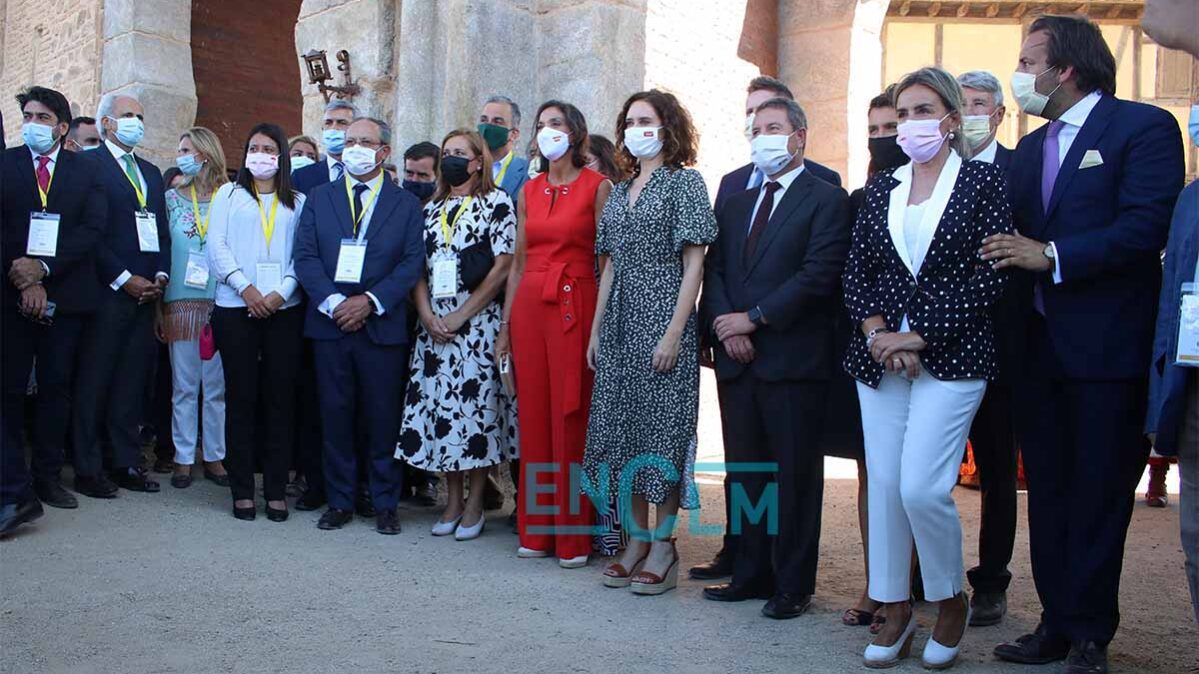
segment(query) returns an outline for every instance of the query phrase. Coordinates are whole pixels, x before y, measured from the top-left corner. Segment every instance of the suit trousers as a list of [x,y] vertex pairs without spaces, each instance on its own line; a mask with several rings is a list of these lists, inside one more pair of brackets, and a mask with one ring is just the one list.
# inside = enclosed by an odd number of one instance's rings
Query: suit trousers
[[170,345],[157,343],[154,356],[157,360],[154,374],[153,397],[150,403],[151,411],[151,423],[155,431],[155,443],[154,450],[156,459],[163,461],[174,461],[176,453],[173,432],[168,432],[173,426],[173,376]]
[[957,481],[963,448],[972,422],[984,395],[987,383],[979,379],[942,381],[925,371],[912,381],[895,374],[885,374],[877,390],[859,382],[858,389],[863,425],[868,478],[869,558],[869,597],[885,603],[907,601],[911,596],[911,551],[914,540],[922,573],[925,598],[930,602],[952,598],[963,589],[963,565],[961,524],[952,493]]
[[1191,372],[1187,386],[1186,409],[1179,438],[1180,510],[1181,539],[1186,559],[1185,566],[1195,618],[1199,622],[1199,369]]
[[[8,505],[20,502],[29,490],[30,484],[29,472],[26,466],[22,421],[25,417],[25,401],[30,373],[33,366],[36,325],[19,315],[15,304],[5,302],[2,307],[4,313],[0,318],[0,335],[3,347],[0,356],[0,365],[2,369],[3,405],[0,428],[0,505]],[[10,289],[5,289],[6,300]]]
[[1017,513],[1017,445],[1015,437],[1012,387],[1006,383],[991,383],[988,387],[970,430],[970,440],[979,477],[981,497],[981,517],[978,546],[979,564],[966,572],[969,582],[976,592],[1006,592],[1012,576],[1007,567],[1012,558],[1015,540]]
[[55,318],[53,326],[40,328],[41,332],[37,345],[37,381],[38,385],[33,436],[32,471],[34,480],[58,481],[65,458],[65,450],[72,409],[72,387],[76,376],[83,364],[80,359],[83,345],[94,338],[94,314],[59,313]]
[[1034,318],[1030,326],[1027,368],[1017,384],[1018,428],[1028,486],[1028,512],[1031,566],[1043,609],[1042,622],[1052,633],[1076,641],[1110,642],[1119,624],[1118,594],[1126,535],[1135,501],[1135,490],[1146,464],[1149,449],[1142,432],[1147,402],[1146,380],[1075,380],[1064,378],[1042,319]]
[[123,291],[106,291],[107,296],[102,299],[80,349],[80,365],[74,389],[72,422],[76,475],[94,477],[102,472],[102,450],[98,433],[103,423],[113,447],[113,467],[117,472],[141,466],[143,460],[138,428],[143,417],[146,380],[149,375],[149,355],[152,351],[155,308],[152,303],[140,304]]
[[[718,382],[718,390],[726,455],[728,462],[777,464],[777,473],[759,469],[742,472],[728,466],[731,497],[732,532],[741,531],[734,564],[733,584],[769,592],[811,595],[815,590],[823,498],[823,456],[820,444],[826,408],[828,381],[791,381],[769,382],[760,379],[749,369],[734,379]],[[774,506],[776,514],[746,517],[763,503]]]
[[[402,465],[395,458],[396,445],[399,438],[409,350],[408,345],[379,345],[372,342],[364,328],[335,340],[313,340],[323,440],[324,485],[330,507],[348,511],[354,510],[359,471],[356,439],[361,436],[365,441],[365,459],[372,502],[378,512],[397,508],[403,477]],[[365,431],[359,435],[360,422]]]
[[[205,462],[222,461],[225,455],[225,388],[223,368],[219,352],[210,361],[203,361],[200,356],[199,339],[187,341],[177,341],[169,344],[172,381],[172,435],[175,448],[174,462],[179,465],[194,465],[201,424],[202,423],[203,458]],[[165,433],[164,427],[158,433]]]
[[[220,353],[225,385],[225,464],[230,480],[233,500],[253,500],[256,458],[261,461],[264,494],[268,501],[284,500],[294,436],[295,391],[302,346],[303,312],[297,307],[281,310],[267,319],[252,318],[245,307],[215,307],[211,318],[217,346]],[[259,409],[266,417],[261,436],[256,439]]]
[[314,359],[313,340],[304,338],[297,392],[297,441],[298,449],[296,463],[305,478],[308,490],[314,497],[325,494],[322,458],[322,441],[319,400]]

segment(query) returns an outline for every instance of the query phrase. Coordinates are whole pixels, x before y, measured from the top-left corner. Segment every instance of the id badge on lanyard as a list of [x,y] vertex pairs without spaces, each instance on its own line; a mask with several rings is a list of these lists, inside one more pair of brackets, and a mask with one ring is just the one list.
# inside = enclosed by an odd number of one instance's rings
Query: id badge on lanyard
[[205,254],[195,251],[189,251],[187,260],[184,281],[184,285],[189,288],[203,290],[207,288],[209,280],[209,270],[207,257]]
[[356,284],[360,283],[367,250],[367,241],[355,239],[342,239],[336,266],[334,281],[338,283],[349,283]]
[[1183,283],[1181,290],[1181,301],[1179,317],[1178,347],[1175,364],[1186,367],[1199,367],[1199,283]]
[[260,261],[256,263],[255,272],[255,286],[264,297],[272,292],[278,292],[282,284],[283,276],[281,263],[272,261]]
[[154,213],[146,211],[136,211],[135,218],[140,252],[160,252],[158,232],[156,217]]
[[450,254],[445,254],[441,257],[433,261],[432,280],[432,294],[434,299],[446,299],[453,298],[457,295],[458,285],[458,262],[457,257]]
[[28,235],[26,255],[42,257],[55,257],[56,253],[59,228],[61,218],[60,214],[43,212],[31,212]]

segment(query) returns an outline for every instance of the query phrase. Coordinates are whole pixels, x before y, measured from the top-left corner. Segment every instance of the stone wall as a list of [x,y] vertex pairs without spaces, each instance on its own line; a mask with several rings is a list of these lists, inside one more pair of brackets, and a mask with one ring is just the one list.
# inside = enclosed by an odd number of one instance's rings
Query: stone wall
[[101,33],[103,0],[41,0],[37,2],[22,0],[0,0],[0,109],[5,121],[6,143],[20,144],[21,113],[14,99],[17,92],[31,85],[47,86],[63,92],[71,103],[73,115],[94,115],[99,95],[99,58],[102,45]]

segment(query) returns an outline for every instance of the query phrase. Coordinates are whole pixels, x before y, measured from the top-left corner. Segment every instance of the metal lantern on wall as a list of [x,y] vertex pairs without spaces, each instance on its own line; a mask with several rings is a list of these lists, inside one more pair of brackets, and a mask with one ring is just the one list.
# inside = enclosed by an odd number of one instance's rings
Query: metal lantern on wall
[[351,99],[361,91],[360,87],[353,82],[349,52],[343,49],[336,52],[336,58],[339,63],[336,69],[343,74],[343,84],[338,86],[326,84],[335,78],[330,70],[325,50],[312,50],[303,56],[308,73],[309,84],[315,84],[327,103],[334,95],[342,99]]

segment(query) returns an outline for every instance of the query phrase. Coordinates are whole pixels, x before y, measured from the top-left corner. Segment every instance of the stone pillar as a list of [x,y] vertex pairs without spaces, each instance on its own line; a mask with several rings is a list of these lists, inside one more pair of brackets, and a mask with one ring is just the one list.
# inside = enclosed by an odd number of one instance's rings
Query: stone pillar
[[152,3],[139,0],[105,0],[104,5],[102,61],[100,87],[103,94],[122,93],[136,96],[145,106],[146,135],[138,153],[164,168],[173,164],[179,132],[194,124],[197,100],[192,68],[190,40],[191,0],[156,0]]

